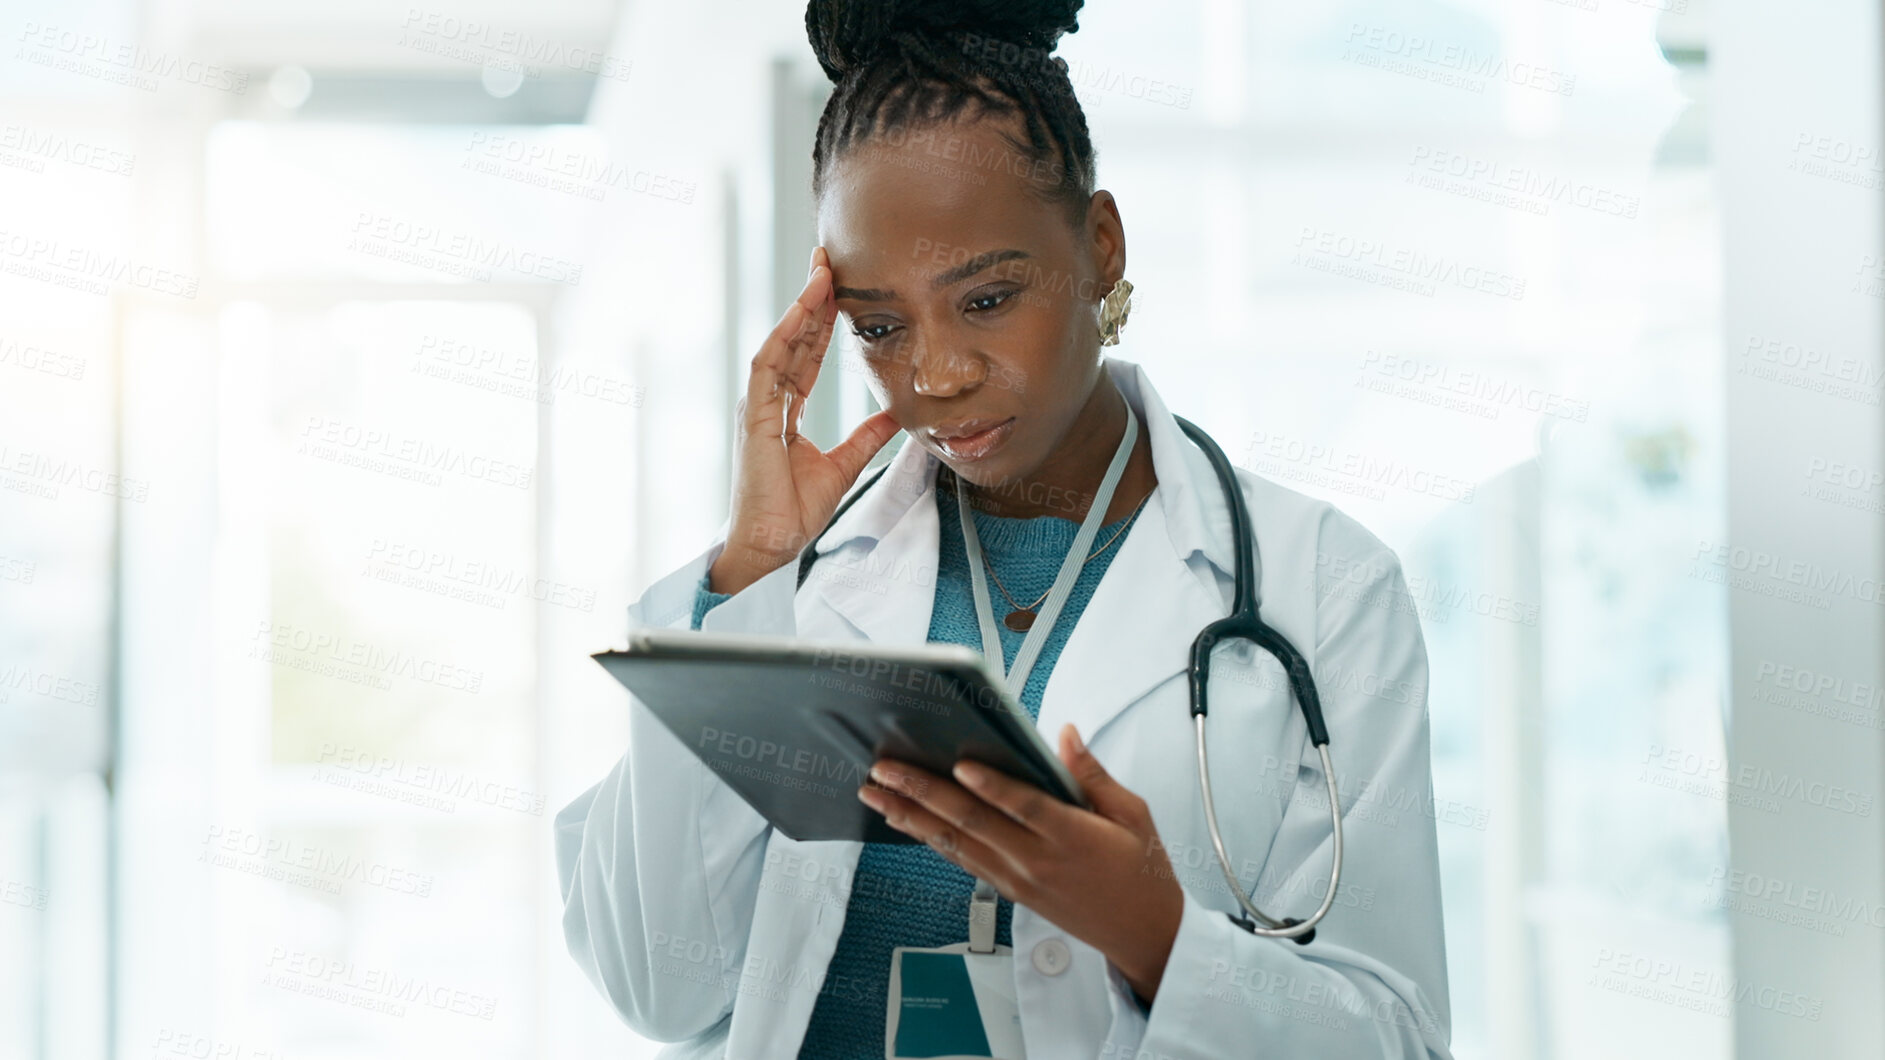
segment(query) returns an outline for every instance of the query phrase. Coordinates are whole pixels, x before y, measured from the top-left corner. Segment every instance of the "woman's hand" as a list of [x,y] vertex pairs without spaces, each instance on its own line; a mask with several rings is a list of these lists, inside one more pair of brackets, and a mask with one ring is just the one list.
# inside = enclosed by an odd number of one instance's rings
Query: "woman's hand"
[[837,315],[832,274],[824,247],[814,248],[807,285],[753,357],[746,394],[736,405],[737,444],[727,545],[709,571],[709,587],[716,592],[735,593],[793,559],[825,526],[842,498],[872,457],[901,429],[886,410],[866,418],[844,441],[826,453],[798,432],[807,398],[816,383]]
[[1069,724],[1062,729],[1059,752],[1097,812],[1089,812],[1061,801],[1041,789],[967,760],[957,763],[954,781],[892,759],[879,759],[870,775],[895,794],[867,784],[859,789],[859,798],[884,814],[891,825],[922,840],[961,868],[992,884],[1003,897],[1027,906],[1064,930],[1106,954],[1146,1004],[1154,998],[1183,913],[1183,890],[1175,877],[1144,800],[1111,777]]

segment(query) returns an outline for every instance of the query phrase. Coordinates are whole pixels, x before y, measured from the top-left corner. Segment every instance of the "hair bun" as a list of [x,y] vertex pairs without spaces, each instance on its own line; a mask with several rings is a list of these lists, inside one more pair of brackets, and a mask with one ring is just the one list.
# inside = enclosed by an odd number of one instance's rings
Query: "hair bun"
[[904,33],[939,36],[950,33],[985,37],[1051,52],[1060,35],[1078,30],[1077,15],[1085,0],[810,0],[806,12],[807,33],[815,55],[827,76],[834,82],[874,58],[887,40]]

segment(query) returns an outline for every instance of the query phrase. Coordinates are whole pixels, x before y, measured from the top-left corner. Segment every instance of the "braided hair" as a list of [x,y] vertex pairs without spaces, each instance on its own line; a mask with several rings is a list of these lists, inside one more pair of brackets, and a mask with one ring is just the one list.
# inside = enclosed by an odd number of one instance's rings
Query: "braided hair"
[[874,137],[890,138],[954,119],[974,101],[980,113],[1022,116],[1028,139],[1024,144],[1004,130],[1001,134],[1038,175],[1029,187],[1066,207],[1073,224],[1083,223],[1095,187],[1094,154],[1085,117],[1075,96],[1066,61],[1051,54],[1058,37],[1078,29],[1076,17],[1085,0],[810,0],[805,14],[808,37],[821,68],[836,86],[819,120],[813,151],[813,195],[822,198],[829,165],[850,147]]

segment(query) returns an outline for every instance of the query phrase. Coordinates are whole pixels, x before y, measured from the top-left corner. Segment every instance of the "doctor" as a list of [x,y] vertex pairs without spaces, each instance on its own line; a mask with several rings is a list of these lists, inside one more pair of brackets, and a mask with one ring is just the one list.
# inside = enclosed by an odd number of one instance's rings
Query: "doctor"
[[[968,557],[985,563],[1009,668],[1064,560],[1082,571],[1019,696],[1096,807],[1074,809],[1023,783],[964,771],[942,777],[884,759],[858,795],[925,846],[794,841],[776,832],[637,703],[629,707],[630,747],[609,773],[556,816],[556,847],[570,954],[633,1029],[673,1045],[662,1057],[882,1057],[887,947],[961,940],[973,878],[996,886],[1027,1058],[1448,1057],[1450,1028],[1428,745],[1426,652],[1396,555],[1334,506],[1239,470],[1258,545],[1256,579],[1263,618],[1301,650],[1319,685],[1341,792],[1346,852],[1336,903],[1308,945],[1248,934],[1225,915],[1241,911],[1218,866],[1201,805],[1185,674],[1191,639],[1230,609],[1233,562],[1227,504],[1205,454],[1185,438],[1142,367],[1101,353],[1125,321],[1125,234],[1114,196],[1093,188],[1093,153],[1062,62],[1044,58],[1079,6],[813,2],[806,19],[814,47],[836,86],[813,152],[820,236],[807,284],[754,358],[738,421],[737,479],[725,532],[630,607],[631,624],[900,644],[950,638],[982,650]],[[1333,853],[1325,779],[1280,665],[1268,654],[1232,644],[1214,657],[1208,725],[1218,819],[1242,886],[1272,916],[1305,917],[1321,903]],[[797,431],[840,312],[858,342],[880,410],[827,453]],[[883,477],[823,534],[813,575],[799,590],[796,562],[872,458],[900,429],[910,434]],[[899,110],[898,98],[956,88],[953,109]],[[1084,560],[1067,547],[1090,515],[1102,523]]]

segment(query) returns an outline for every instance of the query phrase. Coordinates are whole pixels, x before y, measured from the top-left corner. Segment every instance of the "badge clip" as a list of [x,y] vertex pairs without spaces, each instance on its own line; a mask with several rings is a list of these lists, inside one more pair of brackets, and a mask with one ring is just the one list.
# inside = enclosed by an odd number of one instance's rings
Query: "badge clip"
[[969,952],[984,954],[993,953],[996,949],[997,904],[998,894],[992,884],[978,878],[969,905]]

